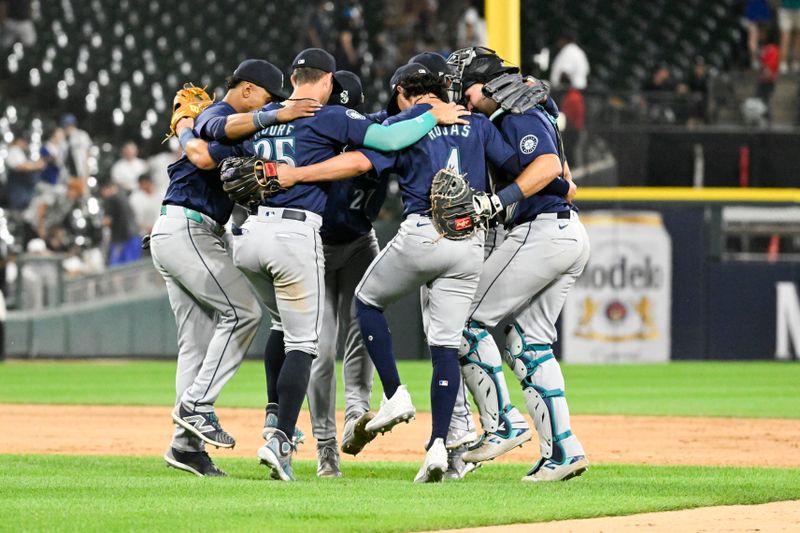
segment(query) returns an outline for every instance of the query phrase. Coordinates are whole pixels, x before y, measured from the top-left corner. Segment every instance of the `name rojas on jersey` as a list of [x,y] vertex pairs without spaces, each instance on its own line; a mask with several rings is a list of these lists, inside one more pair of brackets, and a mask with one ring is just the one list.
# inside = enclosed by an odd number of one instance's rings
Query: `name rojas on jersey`
[[461,125],[456,124],[451,126],[435,126],[427,135],[432,141],[442,136],[454,136],[469,137],[471,130],[471,124]]

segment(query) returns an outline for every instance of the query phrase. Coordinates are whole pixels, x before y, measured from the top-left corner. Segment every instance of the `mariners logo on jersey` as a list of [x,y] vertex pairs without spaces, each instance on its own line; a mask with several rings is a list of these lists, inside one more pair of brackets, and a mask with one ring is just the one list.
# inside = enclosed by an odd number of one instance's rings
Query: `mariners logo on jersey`
[[533,153],[538,145],[538,138],[534,135],[527,135],[521,139],[519,144],[521,152],[526,155]]

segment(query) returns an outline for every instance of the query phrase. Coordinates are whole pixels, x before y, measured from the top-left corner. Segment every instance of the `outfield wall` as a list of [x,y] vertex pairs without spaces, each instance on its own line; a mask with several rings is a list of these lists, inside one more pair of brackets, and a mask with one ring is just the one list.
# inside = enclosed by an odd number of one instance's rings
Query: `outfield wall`
[[[620,348],[589,360],[626,362],[677,359],[798,359],[800,336],[800,262],[724,261],[714,223],[719,205],[744,201],[731,197],[716,199],[675,193],[655,202],[627,191],[614,199],[613,190],[582,191],[584,217],[601,211],[622,216],[643,210],[658,214],[670,241],[669,264],[659,266],[646,245],[638,245],[641,261],[630,259],[625,266],[641,281],[649,277],[648,269],[669,272],[668,295],[649,293],[646,282],[642,293],[619,291],[618,297],[593,298],[601,290],[594,285],[583,291],[599,303],[587,346],[601,338],[634,338],[635,343],[620,344]],[[175,325],[165,291],[155,290],[132,297],[97,300],[88,304],[65,306],[45,311],[9,313],[6,330],[7,356],[25,358],[90,357],[175,357],[177,349]],[[421,330],[421,320],[417,294],[408,295],[386,312],[393,334],[398,358],[423,358],[428,356]],[[619,243],[593,249],[594,261],[598,261],[609,248],[628,249],[630,232],[618,231]],[[268,321],[264,321],[248,355],[259,358],[268,337]],[[381,222],[378,226],[379,240],[384,244],[393,236],[395,225]],[[796,204],[800,196],[795,189],[782,196],[783,204]],[[771,201],[763,191],[752,194],[759,204]],[[655,349],[666,349],[663,359],[650,357]],[[605,254],[612,268],[616,268],[613,254]],[[569,342],[557,347],[557,353],[570,349]],[[649,299],[646,311],[642,311],[643,294]],[[578,306],[575,321],[586,317]],[[657,344],[648,331],[658,331]],[[630,327],[633,334],[618,334]],[[563,338],[565,331],[563,322],[560,326]],[[578,353],[590,350],[584,347]]]

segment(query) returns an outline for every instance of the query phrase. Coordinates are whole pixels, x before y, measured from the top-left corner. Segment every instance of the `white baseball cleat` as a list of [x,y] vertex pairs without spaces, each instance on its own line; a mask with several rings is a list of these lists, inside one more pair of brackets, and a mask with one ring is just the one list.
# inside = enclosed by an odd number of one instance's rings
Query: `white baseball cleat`
[[461,446],[470,444],[477,440],[477,434],[474,430],[462,429],[452,429],[452,427],[448,433],[445,445],[448,450],[452,450]]
[[411,400],[410,396],[405,385],[401,385],[397,389],[393,396],[388,400],[384,393],[381,403],[380,408],[376,415],[365,426],[365,431],[384,433],[391,430],[393,427],[401,422],[406,422],[415,417],[416,412]]
[[533,466],[526,476],[522,478],[522,481],[538,482],[549,481],[564,481],[581,475],[588,470],[589,463],[584,455],[570,457],[562,464],[556,463],[549,459],[545,460],[541,459]]
[[468,463],[482,462],[492,460],[507,452],[531,439],[532,433],[528,427],[512,429],[506,437],[497,433],[486,432],[481,437],[479,441],[464,454],[463,460]]
[[417,483],[440,482],[448,468],[448,454],[442,438],[436,438],[428,450],[423,464],[413,481]]

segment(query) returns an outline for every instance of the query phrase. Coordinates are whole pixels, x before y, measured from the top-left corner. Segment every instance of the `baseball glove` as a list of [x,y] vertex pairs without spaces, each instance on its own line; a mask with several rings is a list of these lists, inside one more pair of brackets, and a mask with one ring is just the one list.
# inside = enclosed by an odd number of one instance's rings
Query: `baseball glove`
[[433,180],[430,194],[431,204],[431,217],[432,223],[437,232],[444,237],[451,240],[460,240],[470,237],[477,228],[483,227],[485,221],[476,212],[473,200],[475,193],[463,176],[456,173],[451,169],[443,169],[438,171]]
[[167,135],[167,139],[173,135],[177,135],[176,128],[177,122],[183,118],[196,118],[200,113],[214,102],[214,101],[203,88],[198,87],[191,83],[185,83],[182,89],[178,90],[174,98],[173,103],[172,114],[170,122],[170,131]]
[[225,193],[235,202],[248,208],[254,204],[260,203],[264,199],[275,195],[286,190],[280,186],[277,175],[277,162],[265,160],[253,155],[253,157],[231,157],[224,160],[221,166],[220,175]]
[[519,73],[506,73],[492,80],[483,87],[483,94],[498,103],[502,108],[515,114],[521,114],[538,104],[549,94],[549,86],[544,82],[533,77],[531,86]]

